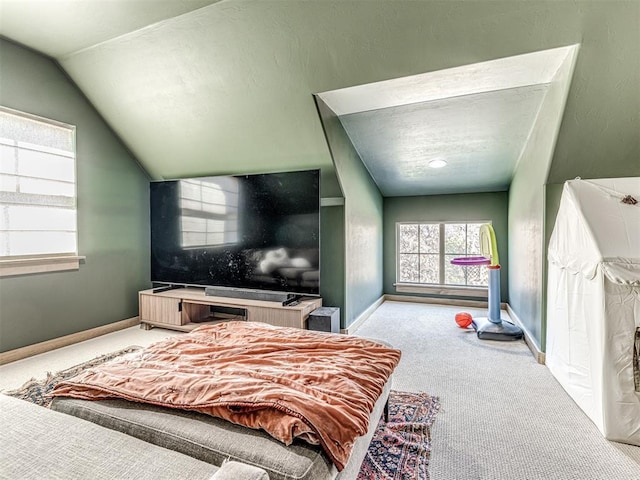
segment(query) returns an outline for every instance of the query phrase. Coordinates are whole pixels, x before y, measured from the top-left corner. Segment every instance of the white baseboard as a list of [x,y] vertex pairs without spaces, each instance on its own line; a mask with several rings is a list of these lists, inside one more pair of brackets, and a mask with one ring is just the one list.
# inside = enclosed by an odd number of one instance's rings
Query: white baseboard
[[510,306],[508,303],[506,307],[507,312],[512,321],[523,330],[524,334],[524,338],[525,342],[539,364],[545,364],[545,353],[541,351],[541,349],[538,343],[530,332],[525,326]]
[[[429,297],[417,296],[403,295],[385,294],[384,297],[385,301],[391,301],[421,303],[450,306],[472,307],[477,308],[488,308],[488,302],[481,300],[466,300],[447,298]],[[504,307],[505,304],[500,304]]]
[[46,341],[0,353],[0,365],[2,365],[43,353],[87,340],[106,334],[134,326],[140,323],[139,316],[131,318],[87,330]]
[[363,313],[358,316],[356,320],[349,325],[345,329],[341,329],[341,333],[346,334],[353,334],[373,313],[385,300],[385,295],[383,295],[368,307]]

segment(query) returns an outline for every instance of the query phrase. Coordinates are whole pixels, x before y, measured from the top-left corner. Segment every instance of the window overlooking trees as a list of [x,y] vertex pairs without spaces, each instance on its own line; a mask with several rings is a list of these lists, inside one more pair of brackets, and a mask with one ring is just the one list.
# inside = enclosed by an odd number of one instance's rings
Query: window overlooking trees
[[397,223],[397,282],[406,284],[429,285],[472,286],[488,286],[488,274],[486,266],[457,266],[450,263],[453,258],[464,256],[480,255],[479,229],[482,224],[487,222],[480,223]]

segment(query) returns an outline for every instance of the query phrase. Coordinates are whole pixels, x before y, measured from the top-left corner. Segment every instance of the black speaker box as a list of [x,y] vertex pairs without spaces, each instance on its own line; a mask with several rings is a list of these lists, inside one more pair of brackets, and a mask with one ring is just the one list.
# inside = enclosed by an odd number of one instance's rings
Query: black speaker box
[[340,309],[337,307],[321,307],[311,312],[308,318],[308,329],[311,330],[336,333],[340,333]]

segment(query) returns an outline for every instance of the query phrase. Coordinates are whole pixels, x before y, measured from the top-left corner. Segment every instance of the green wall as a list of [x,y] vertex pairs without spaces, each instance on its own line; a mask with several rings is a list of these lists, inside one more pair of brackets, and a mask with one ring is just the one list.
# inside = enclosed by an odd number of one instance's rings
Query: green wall
[[[257,171],[323,167],[322,196],[342,196],[329,166],[331,162],[310,93],[324,91],[579,43],[580,52],[557,142],[541,161],[539,144],[527,157],[535,169],[538,162],[546,163],[529,180],[522,169],[510,190],[508,260],[510,272],[509,299],[523,321],[527,321],[542,343],[544,334],[544,239],[548,208],[544,204],[544,184],[561,182],[579,175],[585,178],[640,175],[640,128],[638,84],[640,77],[639,1],[519,2],[506,0],[487,2],[374,1],[370,2],[222,2],[219,8],[200,9],[194,16],[195,22],[176,29],[170,23],[138,33],[139,44],[128,36],[67,56],[62,63],[156,178]],[[48,59],[2,41],[0,52],[0,101],[8,106],[78,125],[80,197],[80,254],[90,254],[79,272],[25,276],[0,280],[0,332],[2,349],[42,340],[135,315],[135,291],[147,280],[146,183],[132,157],[76,89]],[[342,250],[326,241],[328,233],[323,230],[322,269],[343,278],[343,301],[349,303],[349,319],[382,292],[382,281],[373,269],[382,269],[381,236],[380,199],[362,166],[351,165],[347,147],[333,161],[342,162],[345,206],[323,208],[323,222],[342,211]],[[367,273],[349,257],[360,246],[352,234],[367,244],[360,259],[372,267]],[[329,267],[330,248],[337,248],[343,262]],[[12,321],[10,331],[5,328],[7,316],[23,319]],[[323,275],[322,291],[333,287]],[[182,89],[182,78],[191,81]]]
[[316,103],[322,122],[327,142],[344,197],[344,273],[345,283],[343,328],[348,327],[375,302],[381,297],[383,268],[382,235],[383,199],[380,193],[353,146],[337,116],[320,98],[316,97]]
[[384,293],[396,295],[423,296],[431,295],[407,294],[396,292],[394,285],[396,278],[396,222],[441,222],[448,221],[462,222],[491,221],[496,234],[499,255],[501,262],[501,301],[508,301],[508,277],[509,273],[508,258],[508,225],[507,221],[508,211],[508,196],[507,192],[427,196],[417,196],[384,198]]
[[345,256],[344,205],[321,207],[321,263],[320,267],[321,291],[324,306],[340,307],[341,322],[343,326],[345,299]]
[[521,155],[509,192],[509,263],[511,270],[509,277],[509,304],[538,347],[542,349],[546,330],[542,329],[546,313],[544,309],[546,294],[545,289],[546,273],[545,222],[545,187],[561,122],[578,52],[574,51],[562,64],[550,85],[542,103],[527,143]]
[[35,274],[0,278],[0,350],[6,351],[136,316],[138,312],[137,291],[149,287],[149,230],[148,177],[90,104],[52,60],[0,38],[0,103],[5,106],[67,123],[76,126],[78,214],[78,234],[79,254],[87,257],[77,271]]
[[[544,249],[545,255],[544,262],[546,266],[548,260],[546,255],[548,251],[548,247],[551,235],[554,228],[564,184],[549,184],[545,185],[545,221]],[[543,311],[541,329],[544,335],[542,335],[540,344],[542,351],[546,351],[546,337],[547,319],[546,315],[547,307],[547,296],[548,276],[545,274],[543,284],[543,298],[542,309]]]

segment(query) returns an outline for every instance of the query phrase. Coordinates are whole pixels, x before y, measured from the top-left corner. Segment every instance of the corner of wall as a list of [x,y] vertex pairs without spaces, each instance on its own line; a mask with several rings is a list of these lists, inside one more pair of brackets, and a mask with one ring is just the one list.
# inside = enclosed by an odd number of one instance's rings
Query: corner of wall
[[339,118],[321,99],[322,93],[314,96],[336,173],[344,198],[344,321],[343,328],[347,328],[381,296],[383,291],[382,238],[383,228],[382,224],[383,204],[382,196],[346,133]]
[[521,155],[509,192],[509,304],[523,324],[541,346],[544,346],[545,328],[545,315],[544,308],[546,299],[545,284],[546,271],[545,216],[545,188],[570,86],[578,49],[578,44],[567,48],[567,56],[556,73],[543,100],[525,147]]

